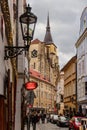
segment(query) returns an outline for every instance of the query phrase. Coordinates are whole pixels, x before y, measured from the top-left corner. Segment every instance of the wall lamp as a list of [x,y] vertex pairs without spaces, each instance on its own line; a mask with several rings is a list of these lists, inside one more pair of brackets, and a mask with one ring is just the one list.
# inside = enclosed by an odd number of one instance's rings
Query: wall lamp
[[21,15],[19,19],[20,21],[22,35],[24,42],[24,46],[5,46],[5,60],[8,60],[8,58],[12,58],[17,57],[17,56],[22,54],[23,51],[28,51],[29,49],[29,48],[31,41],[33,38],[34,33],[37,20],[37,17],[31,12],[31,8],[28,3],[28,6],[26,8],[26,12],[25,12]]

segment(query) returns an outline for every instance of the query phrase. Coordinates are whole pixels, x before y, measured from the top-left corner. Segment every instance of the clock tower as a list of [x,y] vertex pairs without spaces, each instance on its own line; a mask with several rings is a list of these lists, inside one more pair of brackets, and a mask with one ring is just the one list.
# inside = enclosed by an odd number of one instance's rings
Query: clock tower
[[[46,34],[45,33],[44,43],[47,49],[47,58],[49,66],[48,64],[49,68],[48,72],[46,69],[45,71],[49,73],[49,77],[50,79],[53,83],[54,85],[55,83],[55,87],[56,86],[58,82],[59,68],[59,63],[58,58],[59,60],[57,53],[57,48],[53,41],[50,28],[49,14],[48,13],[47,21]],[[47,62],[45,62],[45,66],[48,66],[46,65],[47,63]],[[50,74],[49,72],[50,69]]]

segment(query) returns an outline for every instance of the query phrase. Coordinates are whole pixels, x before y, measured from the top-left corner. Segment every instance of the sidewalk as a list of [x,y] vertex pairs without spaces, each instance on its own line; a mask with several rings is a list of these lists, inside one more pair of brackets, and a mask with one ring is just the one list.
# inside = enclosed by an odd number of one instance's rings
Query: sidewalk
[[[38,125],[42,124],[41,118],[40,120],[37,124],[36,122],[36,130],[41,130],[40,126]],[[33,130],[32,124],[30,124],[30,130]],[[24,130],[27,130],[27,126],[26,124]],[[47,123],[47,120],[45,120],[45,123]]]
[[[36,125],[36,130],[40,130],[39,125],[38,127],[38,122]],[[32,124],[30,124],[30,130],[33,130]],[[27,130],[27,126],[26,124],[24,130]]]
[[[36,130],[40,130],[40,129],[37,122],[36,126]],[[30,126],[30,130],[33,130],[32,123]]]

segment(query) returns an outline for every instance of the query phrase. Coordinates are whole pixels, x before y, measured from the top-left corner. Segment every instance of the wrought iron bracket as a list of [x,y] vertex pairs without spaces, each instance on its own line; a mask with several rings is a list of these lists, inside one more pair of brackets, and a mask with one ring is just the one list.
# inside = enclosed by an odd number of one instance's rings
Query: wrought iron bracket
[[5,55],[4,59],[7,60],[9,59],[7,58],[13,58],[17,57],[17,56],[22,54],[24,50],[25,51],[28,51],[29,47],[29,45],[23,47],[21,46],[5,46]]

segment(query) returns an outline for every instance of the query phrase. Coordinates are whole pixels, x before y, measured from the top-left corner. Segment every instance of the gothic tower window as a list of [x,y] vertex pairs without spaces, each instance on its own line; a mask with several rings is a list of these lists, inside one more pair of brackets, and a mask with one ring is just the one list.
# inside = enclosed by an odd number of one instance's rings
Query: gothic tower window
[[84,18],[84,28],[86,28],[86,18]]
[[34,70],[36,67],[36,63],[34,61]]

